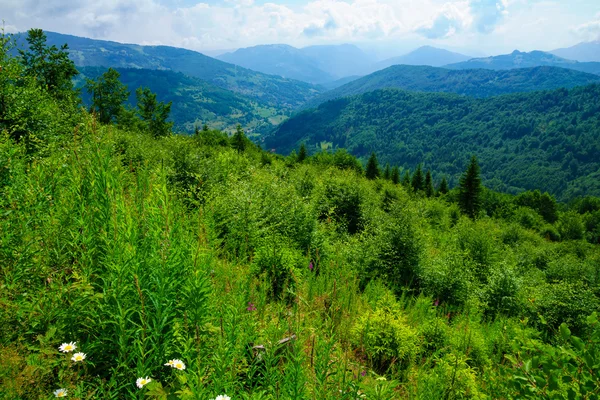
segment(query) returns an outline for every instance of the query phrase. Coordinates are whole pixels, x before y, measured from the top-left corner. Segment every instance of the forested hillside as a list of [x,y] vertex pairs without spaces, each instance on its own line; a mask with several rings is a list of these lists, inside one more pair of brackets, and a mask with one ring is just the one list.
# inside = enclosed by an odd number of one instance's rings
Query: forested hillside
[[[51,32],[47,32],[47,39],[48,45],[54,45],[58,47],[66,43],[69,47],[70,58],[74,61],[76,66],[97,66],[119,68],[139,68],[165,70],[170,70],[183,73],[189,76],[199,78],[219,87],[247,96],[270,106],[290,110],[300,105],[321,91],[319,87],[306,83],[253,71],[218,60],[190,50],[165,46],[143,46],[96,40]],[[20,48],[26,45],[25,34],[21,34],[17,37]]]
[[302,112],[284,123],[266,141],[267,147],[286,153],[305,142],[312,150],[323,145],[348,149],[353,154],[364,158],[374,150],[382,161],[412,170],[421,163],[439,174],[448,175],[455,183],[471,153],[480,156],[484,183],[502,191],[513,192],[537,188],[551,192],[563,200],[578,195],[589,194],[600,195],[600,141],[598,135],[600,127],[600,84],[583,87],[525,94],[515,94],[483,99],[476,99],[448,94],[434,94],[414,93],[392,89],[380,90],[353,97],[339,99],[322,104],[319,108]]
[[476,97],[487,97],[510,93],[527,92],[581,86],[600,81],[600,76],[562,68],[550,67],[538,67],[496,71],[480,69],[472,70],[452,70],[423,66],[396,65],[355,80],[319,95],[305,104],[302,108],[311,108],[333,99],[361,94],[379,89],[394,88],[420,92],[447,92]]
[[[460,182],[455,188],[420,168],[402,180],[398,168],[381,168],[374,153],[365,167],[346,151],[312,152],[304,146],[287,158],[261,150],[238,128],[233,136],[206,128],[190,136],[174,135],[166,121],[171,107],[150,90],[138,90],[136,108],[125,107],[124,87],[112,71],[89,84],[93,91],[92,114],[83,109],[72,81],[77,72],[66,51],[47,47],[42,30],[31,30],[29,39],[36,45],[16,58],[9,56],[10,42],[0,35],[0,321],[0,397],[8,399],[44,399],[64,397],[79,399],[351,400],[438,399],[595,399],[600,393],[600,198],[587,196],[561,205],[550,194],[532,190],[514,197],[482,187],[477,157],[464,161]],[[597,85],[583,89],[536,94],[541,108],[558,96],[572,97],[597,115],[585,97],[597,97]],[[435,100],[442,106],[470,100],[455,96],[435,97],[383,90],[369,95]]]
[[[175,125],[176,130],[186,132],[193,132],[195,128],[207,124],[212,128],[232,132],[238,124],[242,124],[252,135],[266,133],[287,116],[281,110],[240,94],[220,88],[205,81],[170,71],[127,68],[116,68],[120,75],[120,81],[127,86],[130,93],[129,104],[134,107],[136,103],[135,90],[140,87],[148,87],[164,101],[173,103],[170,116]],[[96,79],[107,70],[102,67],[78,67],[80,74],[76,79],[76,87],[83,88],[87,79]],[[90,95],[84,89],[82,95],[84,101],[89,107],[90,103]]]

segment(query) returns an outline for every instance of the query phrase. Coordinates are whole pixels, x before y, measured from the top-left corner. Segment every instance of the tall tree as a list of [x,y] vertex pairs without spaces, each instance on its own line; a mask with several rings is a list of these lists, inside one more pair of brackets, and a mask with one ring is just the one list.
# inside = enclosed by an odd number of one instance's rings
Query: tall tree
[[307,157],[308,156],[306,146],[304,143],[302,143],[299,149],[297,160],[299,163],[303,162]]
[[238,124],[236,128],[236,131],[232,138],[231,143],[232,141],[232,147],[238,151],[240,153],[244,152],[246,148],[246,140],[247,140],[244,132],[240,124]]
[[375,153],[373,152],[370,157],[367,163],[365,175],[367,179],[373,180],[379,177],[381,174],[379,167],[378,161]]
[[55,46],[48,47],[46,43],[47,38],[42,29],[30,29],[27,36],[28,48],[19,52],[26,74],[35,78],[40,86],[47,89],[50,94],[58,99],[68,98],[74,94],[72,79],[78,72],[73,61],[69,59],[68,45],[64,44],[60,49]]
[[402,184],[408,191],[411,187],[411,183],[410,172],[407,170],[404,175],[402,180]]
[[447,182],[446,177],[443,177],[438,187],[437,194],[440,195],[447,194],[449,191],[448,183]]
[[92,110],[97,113],[99,121],[104,124],[110,123],[117,119],[123,108],[123,104],[128,98],[130,94],[125,85],[119,80],[120,76],[119,72],[109,67],[107,71],[95,80],[87,79],[85,87],[88,92],[92,95]]
[[155,137],[160,137],[169,135],[173,126],[173,122],[167,122],[171,110],[172,102],[166,104],[162,102],[157,102],[157,95],[148,88],[138,88],[136,92],[138,112],[140,118],[146,126],[150,133]]
[[432,197],[435,193],[433,185],[432,178],[430,170],[427,170],[427,171],[425,179],[425,193],[427,197]]
[[464,214],[468,215],[471,219],[475,219],[479,213],[481,207],[482,199],[481,201],[482,188],[480,174],[480,170],[476,156],[473,155],[466,171],[460,179],[459,192],[459,205]]
[[386,163],[385,170],[384,168],[383,178],[387,180],[390,180],[391,176],[391,171],[389,163]]
[[416,192],[421,191],[425,189],[425,180],[423,175],[422,168],[421,164],[419,164],[414,174],[413,175],[411,183],[414,192]]
[[393,183],[397,185],[400,181],[400,177],[399,168],[400,167],[396,166],[392,168],[391,178],[390,178],[392,182]]

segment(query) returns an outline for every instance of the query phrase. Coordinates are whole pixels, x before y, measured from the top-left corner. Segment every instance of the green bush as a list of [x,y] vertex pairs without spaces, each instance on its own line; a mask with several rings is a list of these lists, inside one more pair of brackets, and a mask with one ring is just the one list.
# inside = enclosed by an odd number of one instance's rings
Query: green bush
[[575,212],[569,211],[560,215],[559,220],[557,224],[560,235],[563,240],[578,240],[583,239],[585,230],[581,216]]

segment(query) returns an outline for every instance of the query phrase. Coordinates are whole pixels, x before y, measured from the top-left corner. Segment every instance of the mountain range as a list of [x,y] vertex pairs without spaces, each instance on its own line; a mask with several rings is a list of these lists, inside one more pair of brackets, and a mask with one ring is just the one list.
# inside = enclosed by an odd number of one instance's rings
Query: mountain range
[[[46,32],[48,45],[60,46],[67,43],[69,47],[70,56],[78,67],[97,66],[120,68],[140,68],[180,72],[189,76],[201,79],[221,88],[236,92],[267,105],[291,111],[325,89],[308,83],[273,75],[269,75],[244,68],[215,59],[194,51],[166,46],[144,46],[97,40],[50,32]],[[25,46],[25,34],[16,34],[17,41],[21,46]]]
[[303,108],[309,108],[317,106],[323,102],[343,97],[356,95],[384,88],[394,88],[422,92],[446,92],[477,97],[487,97],[510,93],[555,89],[563,87],[569,88],[577,86],[581,86],[600,81],[600,76],[563,68],[549,67],[538,67],[496,71],[480,69],[472,70],[453,70],[424,66],[396,65],[355,80],[328,91],[308,101]]
[[562,58],[550,53],[540,51],[522,52],[516,50],[510,54],[481,58],[476,58],[463,62],[446,65],[445,68],[454,69],[483,69],[502,70],[520,68],[526,68],[540,66],[549,66],[565,68],[600,75],[600,62],[579,62]]

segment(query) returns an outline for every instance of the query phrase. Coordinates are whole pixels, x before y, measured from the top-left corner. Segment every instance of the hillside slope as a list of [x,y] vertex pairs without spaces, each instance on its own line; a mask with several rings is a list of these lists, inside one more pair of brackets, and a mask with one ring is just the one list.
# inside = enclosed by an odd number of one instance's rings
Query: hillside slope
[[549,53],[538,51],[534,51],[527,53],[515,50],[514,53],[484,58],[476,58],[463,62],[446,65],[445,68],[456,69],[476,69],[480,68],[484,69],[501,70],[519,68],[525,68],[541,66],[549,66],[565,68],[600,75],[600,63],[596,62],[589,62],[581,63],[576,61],[565,59]]
[[309,101],[303,108],[309,108],[317,106],[323,102],[338,98],[360,94],[379,89],[394,88],[422,92],[446,92],[477,97],[487,97],[509,93],[556,89],[562,87],[570,88],[577,86],[581,86],[600,81],[600,76],[562,68],[548,67],[540,67],[497,71],[480,69],[476,70],[452,70],[423,66],[396,65],[350,82],[320,95]]
[[600,141],[598,137],[600,126],[600,84],[577,88],[475,99],[448,94],[412,93],[395,89],[386,89],[327,102],[317,108],[300,113],[282,124],[266,142],[269,147],[286,154],[304,141],[312,148],[324,144],[347,149],[355,155],[366,156],[374,150],[382,161],[412,169],[421,162],[427,167],[457,179],[466,160],[473,154],[480,156],[483,175],[487,184],[503,191],[516,192],[524,189],[541,188],[565,199],[577,194],[600,194]]
[[[237,124],[241,124],[249,134],[264,133],[271,129],[275,123],[286,117],[279,110],[243,95],[223,89],[200,79],[188,76],[181,73],[165,70],[154,70],[134,68],[117,68],[121,82],[127,86],[130,92],[129,105],[136,106],[135,90],[140,87],[149,87],[158,97],[160,101],[168,102],[172,101],[171,118],[175,123],[176,130],[193,132],[195,126],[201,126],[206,123],[212,128],[233,132]],[[76,85],[81,88],[85,82],[85,78],[95,79],[107,70],[102,67],[79,67],[80,74],[77,78]],[[84,91],[82,95],[85,102],[89,105],[89,95]]]
[[[180,48],[164,46],[144,46],[106,41],[96,40],[51,32],[46,32],[48,45],[60,46],[65,43],[69,44],[70,56],[78,67],[91,66],[98,66],[118,68],[140,68],[162,70],[170,70],[198,78],[225,89],[240,93],[269,105],[289,110],[294,109],[321,91],[319,87],[303,82],[253,71],[209,57],[197,52]],[[17,37],[22,47],[24,40],[24,34]]]
[[581,62],[600,62],[600,40],[596,40],[596,41],[580,43],[576,45],[566,48],[557,49],[549,52],[557,56]]

